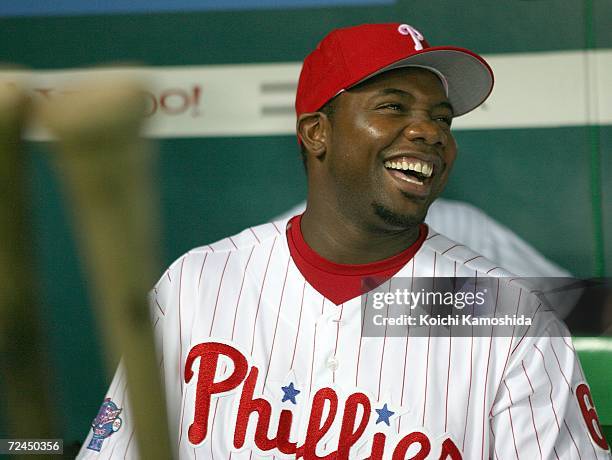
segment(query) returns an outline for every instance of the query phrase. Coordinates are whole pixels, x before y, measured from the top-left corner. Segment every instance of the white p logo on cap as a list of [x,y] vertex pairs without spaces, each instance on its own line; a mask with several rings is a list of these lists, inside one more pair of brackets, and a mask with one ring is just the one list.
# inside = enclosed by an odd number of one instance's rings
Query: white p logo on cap
[[406,24],[401,24],[398,28],[398,32],[403,35],[410,35],[413,40],[414,44],[414,49],[418,51],[423,49],[423,45],[421,43],[422,40],[424,40],[424,37],[418,30],[411,26]]

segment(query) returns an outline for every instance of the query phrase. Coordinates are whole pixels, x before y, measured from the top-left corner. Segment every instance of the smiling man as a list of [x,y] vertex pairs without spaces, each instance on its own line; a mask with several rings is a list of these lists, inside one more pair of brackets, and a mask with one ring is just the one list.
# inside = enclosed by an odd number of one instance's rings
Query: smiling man
[[[609,458],[609,452],[568,333],[542,298],[490,261],[423,225],[428,207],[444,189],[458,151],[451,130],[452,118],[470,112],[485,100],[493,86],[493,73],[481,56],[457,47],[430,47],[418,30],[406,24],[376,24],[341,29],[331,32],[304,61],[296,96],[297,132],[308,172],[308,199],[306,212],[287,221],[259,226],[185,254],[165,272],[151,294],[152,315],[157,336],[176,457],[187,459],[260,459],[265,458],[344,459],[420,459]],[[137,458],[123,370],[119,368],[79,458]],[[377,311],[410,300],[409,312],[430,293],[416,287],[422,279],[432,292],[437,284],[467,276],[472,280],[448,308],[463,309],[471,297],[470,328],[455,327],[452,319],[421,315],[430,325],[419,327],[417,313],[393,318],[377,314],[376,324],[387,324],[371,333],[364,307],[374,297]],[[500,312],[514,312],[528,328],[496,329]],[[475,311],[474,299],[488,299],[489,303]]]
[[406,244],[415,242],[430,204],[443,190],[458,150],[450,130],[453,110],[440,77],[429,70],[416,67],[394,69],[376,76],[339,95],[320,112],[301,114],[298,121],[298,132],[307,152],[309,191],[307,208],[301,220],[302,233],[310,246],[323,257],[343,263],[365,263],[384,259],[406,249]]

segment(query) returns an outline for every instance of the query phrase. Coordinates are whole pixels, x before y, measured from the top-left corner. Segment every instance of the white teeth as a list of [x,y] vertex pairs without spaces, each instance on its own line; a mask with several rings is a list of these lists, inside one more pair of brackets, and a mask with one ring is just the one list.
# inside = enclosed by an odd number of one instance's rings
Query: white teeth
[[[426,177],[431,177],[434,169],[432,165],[423,161],[409,162],[405,160],[400,161],[386,161],[384,164],[385,167],[393,169],[402,170],[411,170],[419,173]],[[409,182],[420,183],[417,179],[411,178],[414,180],[409,180]]]

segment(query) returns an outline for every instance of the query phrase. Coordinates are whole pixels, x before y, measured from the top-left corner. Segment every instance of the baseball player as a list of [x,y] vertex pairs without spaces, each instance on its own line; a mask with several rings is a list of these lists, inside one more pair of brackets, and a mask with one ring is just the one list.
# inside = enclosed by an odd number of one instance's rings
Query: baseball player
[[[159,365],[166,389],[173,447],[179,459],[467,459],[602,459],[611,457],[568,332],[536,293],[485,258],[435,232],[422,223],[429,206],[444,188],[457,152],[450,126],[453,118],[471,111],[484,101],[493,87],[493,72],[484,60],[472,52],[458,47],[431,47],[417,29],[405,24],[373,24],[332,31],[304,61],[296,94],[297,134],[307,163],[308,201],[306,212],[287,221],[265,224],[185,254],[165,272],[151,293],[152,318],[158,341]],[[433,328],[406,325],[404,335],[361,334],[366,316],[362,314],[362,300],[382,302],[403,283],[465,276],[494,287],[487,293],[495,310],[520,312],[530,325],[522,334],[461,334],[426,334]],[[124,373],[120,365],[78,458],[138,458]]]

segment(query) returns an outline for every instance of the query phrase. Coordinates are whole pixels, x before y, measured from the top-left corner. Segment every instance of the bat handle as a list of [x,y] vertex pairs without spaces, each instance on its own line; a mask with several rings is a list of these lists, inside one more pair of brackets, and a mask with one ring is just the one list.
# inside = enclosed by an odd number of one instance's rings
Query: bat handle
[[33,274],[31,249],[33,245],[27,220],[26,162],[21,135],[29,113],[29,101],[25,91],[18,85],[0,81],[0,278],[2,285],[0,289],[0,367],[3,371],[4,395],[8,428],[11,437],[32,438],[50,438],[56,431],[49,391],[50,371],[45,354],[45,347],[35,291],[36,285]]
[[127,81],[97,80],[64,96],[59,96],[41,112],[46,123],[58,140],[55,162],[71,204],[81,251],[85,260],[97,317],[104,336],[109,363],[114,363],[118,353],[122,354],[127,377],[130,421],[135,428],[135,436],[140,456],[148,460],[166,460],[171,458],[164,391],[160,379],[159,363],[155,351],[154,332],[150,321],[147,293],[154,281],[152,274],[157,271],[157,244],[151,156],[139,134],[145,114],[144,95],[138,86]]

